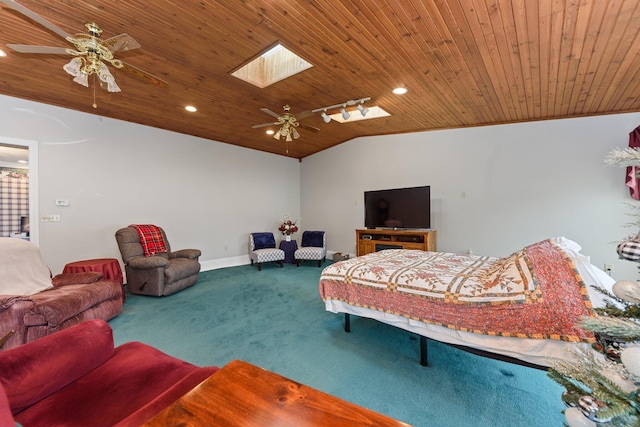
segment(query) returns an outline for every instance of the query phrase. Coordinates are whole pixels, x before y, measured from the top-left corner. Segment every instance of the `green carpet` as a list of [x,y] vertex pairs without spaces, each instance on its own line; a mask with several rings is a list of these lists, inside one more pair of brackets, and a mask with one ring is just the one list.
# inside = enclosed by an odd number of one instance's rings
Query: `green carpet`
[[372,320],[352,317],[352,333],[343,332],[343,316],[327,312],[317,290],[321,269],[309,262],[300,266],[288,265],[281,269],[275,264],[264,265],[261,273],[253,266],[241,266],[203,272],[195,286],[168,297],[148,297],[128,294],[122,314],[110,321],[117,345],[129,341],[142,341],[172,355],[198,365],[224,365],[233,359],[241,359],[336,396],[414,425],[443,427],[518,426],[539,427],[561,426],[563,422],[561,396],[563,389],[547,377],[545,372],[476,356],[433,341],[429,342],[429,367],[419,366],[419,343],[415,335]]

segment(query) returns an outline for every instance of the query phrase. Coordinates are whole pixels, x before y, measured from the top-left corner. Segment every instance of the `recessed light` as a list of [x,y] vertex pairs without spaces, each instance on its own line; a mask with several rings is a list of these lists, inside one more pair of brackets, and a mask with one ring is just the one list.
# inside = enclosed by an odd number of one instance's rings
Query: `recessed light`
[[266,133],[268,135],[273,135],[274,133],[274,131],[272,130],[267,130]]
[[6,57],[7,55],[5,51],[4,53],[4,51],[0,49],[0,57]]
[[400,95],[407,93],[407,89],[403,87],[394,88],[392,92],[395,94]]
[[185,106],[185,110],[186,110],[190,112],[196,112],[197,110],[197,108],[193,106],[190,105],[186,105],[188,106]]

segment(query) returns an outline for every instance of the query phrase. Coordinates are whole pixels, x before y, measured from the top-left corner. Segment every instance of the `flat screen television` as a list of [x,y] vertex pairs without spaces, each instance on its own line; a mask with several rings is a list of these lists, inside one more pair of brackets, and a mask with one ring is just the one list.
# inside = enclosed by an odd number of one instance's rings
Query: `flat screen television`
[[364,192],[365,218],[365,227],[369,229],[381,228],[402,229],[430,229],[430,186],[415,187],[370,191]]

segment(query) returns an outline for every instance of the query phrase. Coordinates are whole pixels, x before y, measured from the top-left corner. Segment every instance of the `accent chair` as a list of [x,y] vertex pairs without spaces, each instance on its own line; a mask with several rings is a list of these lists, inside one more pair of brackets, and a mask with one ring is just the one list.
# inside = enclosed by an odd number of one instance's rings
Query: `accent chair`
[[299,266],[301,260],[314,260],[318,262],[318,268],[326,259],[326,235],[324,231],[304,231],[302,237],[301,247],[295,251],[294,256],[296,262],[296,266]]
[[257,263],[258,271],[261,271],[261,264],[264,262],[275,262],[279,263],[281,268],[284,266],[285,253],[282,249],[276,248],[276,241],[273,233],[269,232],[249,233],[249,255],[251,260],[251,264]]

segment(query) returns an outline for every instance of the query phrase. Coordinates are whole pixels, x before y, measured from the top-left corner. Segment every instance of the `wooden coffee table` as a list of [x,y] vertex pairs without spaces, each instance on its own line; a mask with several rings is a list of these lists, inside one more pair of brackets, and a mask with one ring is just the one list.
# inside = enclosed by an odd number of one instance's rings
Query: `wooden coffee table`
[[405,427],[409,425],[301,384],[261,368],[242,361],[237,360],[231,362],[169,406],[144,425],[148,427],[159,426],[258,426],[262,427],[277,426],[329,426],[333,427],[348,426],[401,426]]

